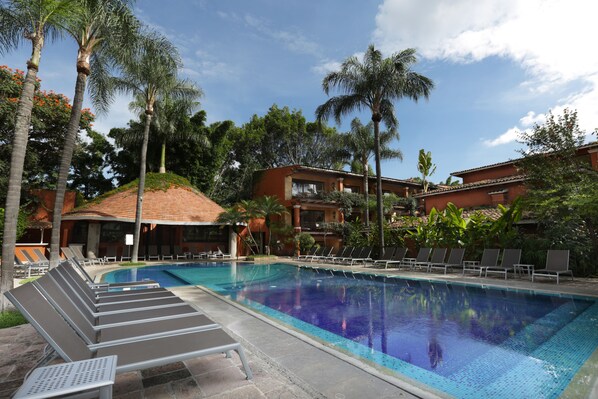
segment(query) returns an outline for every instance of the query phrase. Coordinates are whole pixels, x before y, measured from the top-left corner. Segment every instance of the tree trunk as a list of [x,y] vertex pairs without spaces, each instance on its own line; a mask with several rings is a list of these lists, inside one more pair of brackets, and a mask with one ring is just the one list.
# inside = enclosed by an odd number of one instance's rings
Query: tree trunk
[[60,237],[62,214],[66,189],[66,185],[70,169],[75,142],[79,128],[83,101],[86,86],[86,82],[88,75],[82,71],[78,71],[72,109],[64,144],[59,171],[53,215],[51,239],[50,268],[56,267],[60,260]]
[[166,147],[166,143],[164,140],[161,147],[161,155],[160,162],[159,173],[166,173],[165,164],[165,157]]
[[364,167],[363,174],[364,197],[365,201],[365,224],[366,228],[369,228],[369,180],[368,182],[369,177],[368,172],[369,174],[369,166],[366,158],[364,163],[363,164],[363,169]]
[[[0,311],[4,311],[8,304],[6,298],[3,294],[14,287],[14,260],[16,240],[16,233],[18,218],[21,193],[21,187],[25,156],[32,113],[36,79],[38,68],[31,60],[28,64],[28,68],[18,106],[14,137],[12,144],[11,160],[5,210],[4,231],[2,247],[2,255],[0,285]],[[32,56],[32,60],[37,58]]]
[[379,126],[380,119],[376,118],[372,117],[374,122],[375,144],[375,152],[376,174],[376,179],[377,211],[377,221],[379,250],[382,251],[384,247],[384,234],[383,225],[384,221],[383,206],[383,199],[381,175],[380,145]]
[[146,170],[146,160],[150,126],[153,112],[149,110],[146,110],[146,117],[140,161],[140,170],[135,219],[134,236],[133,253],[131,259],[132,262],[138,262],[139,237],[141,228],[142,208],[142,204],[144,191]]

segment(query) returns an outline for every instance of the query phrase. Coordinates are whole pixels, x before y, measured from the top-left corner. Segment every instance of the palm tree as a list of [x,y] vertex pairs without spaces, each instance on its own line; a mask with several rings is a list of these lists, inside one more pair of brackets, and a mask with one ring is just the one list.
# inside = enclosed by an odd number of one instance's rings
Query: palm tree
[[436,169],[436,165],[432,161],[432,155],[430,151],[426,152],[422,149],[420,149],[418,157],[418,162],[417,169],[422,175],[423,192],[426,193],[428,190],[429,184],[428,177],[435,173]]
[[36,81],[42,51],[46,38],[55,39],[60,35],[61,29],[74,5],[74,0],[10,0],[0,3],[0,54],[18,47],[24,39],[32,44],[31,56],[27,63],[27,70],[17,110],[14,135],[12,143],[12,150],[5,213],[0,284],[0,311],[4,310],[6,302],[3,293],[13,288],[14,257],[16,240],[16,232],[19,209],[24,161],[33,106],[33,99],[36,86]]
[[268,238],[267,242],[268,254],[269,255],[272,234],[271,227],[271,216],[279,216],[283,214],[287,213],[286,207],[280,203],[278,197],[274,196],[268,196],[266,195],[257,199],[257,208],[258,212],[265,220],[265,224],[268,230]]
[[197,95],[197,90],[188,82],[177,79],[177,68],[182,65],[177,49],[164,37],[154,32],[149,32],[141,37],[141,49],[130,57],[121,67],[122,77],[113,79],[114,87],[118,90],[132,94],[137,100],[143,99],[145,110],[145,115],[143,140],[141,148],[139,181],[135,219],[133,252],[132,261],[136,263],[139,244],[139,236],[141,228],[142,204],[145,182],[147,148],[148,144],[150,127],[156,101],[161,97],[167,95],[173,98],[192,98]]
[[[369,190],[368,177],[369,171],[369,162],[375,153],[375,140],[373,123],[371,122],[364,126],[357,117],[351,123],[351,131],[345,136],[346,148],[353,154],[353,158],[359,166],[360,170],[363,175],[363,180],[365,207],[365,221],[366,227],[369,226]],[[402,160],[402,155],[401,151],[390,148],[389,145],[394,139],[399,140],[399,133],[393,129],[386,131],[380,132],[380,155],[381,159],[387,159],[398,158]]]
[[[200,104],[195,99],[202,95],[201,89],[194,86],[190,86],[197,90],[195,98],[186,98],[174,99],[166,96],[157,100],[154,106],[154,116],[152,119],[150,134],[150,143],[157,142],[161,145],[161,152],[159,169],[159,173],[166,173],[166,144],[168,141],[189,140],[197,141],[206,146],[210,146],[210,143],[206,135],[192,128],[190,121],[190,116]],[[125,134],[116,135],[116,139],[118,143],[141,143],[143,139],[143,132],[136,129],[128,129],[120,131]],[[145,111],[144,99],[138,98],[130,104],[130,108],[139,111]]]
[[58,263],[59,259],[61,217],[68,176],[70,170],[73,151],[79,127],[82,106],[88,78],[91,73],[90,86],[90,94],[95,106],[100,112],[105,111],[111,99],[108,88],[108,78],[107,74],[109,67],[130,52],[136,41],[139,24],[129,8],[130,0],[80,0],[80,7],[73,12],[74,16],[64,28],[78,44],[78,50],[76,67],[77,75],[73,104],[62,153],[56,190],[51,239],[51,267],[55,267]]
[[316,116],[319,122],[333,116],[339,125],[343,115],[366,108],[370,110],[372,120],[374,124],[375,150],[375,158],[377,181],[377,203],[379,247],[384,248],[382,189],[381,180],[379,123],[383,121],[389,130],[396,129],[399,121],[395,118],[393,101],[402,99],[406,97],[416,101],[422,96],[427,99],[431,90],[434,86],[432,80],[411,70],[411,66],[417,62],[416,49],[407,49],[384,58],[379,50],[375,49],[374,45],[370,45],[364,55],[362,62],[355,56],[348,57],[342,64],[339,71],[332,72],[325,76],[322,84],[324,92],[328,95],[331,89],[336,88],[345,93],[331,98],[316,109]]
[[252,200],[243,200],[220,214],[217,219],[217,223],[228,224],[235,226],[246,226],[248,238],[242,238],[244,242],[251,252],[255,255],[254,246],[257,247],[257,243],[252,233],[250,223],[252,219],[262,216],[260,211],[259,211],[257,202]]

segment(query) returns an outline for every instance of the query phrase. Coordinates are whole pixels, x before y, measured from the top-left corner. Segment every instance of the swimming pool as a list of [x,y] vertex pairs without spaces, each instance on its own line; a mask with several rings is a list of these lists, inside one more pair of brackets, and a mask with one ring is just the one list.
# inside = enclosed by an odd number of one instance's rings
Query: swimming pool
[[594,298],[549,295],[413,279],[379,278],[364,274],[344,274],[316,269],[306,269],[284,264],[256,265],[229,263],[171,265],[119,270],[105,275],[105,280],[111,282],[148,278],[157,280],[164,286],[201,285],[285,323],[358,358],[459,398],[556,398],[561,394],[576,373],[598,346],[598,305]]

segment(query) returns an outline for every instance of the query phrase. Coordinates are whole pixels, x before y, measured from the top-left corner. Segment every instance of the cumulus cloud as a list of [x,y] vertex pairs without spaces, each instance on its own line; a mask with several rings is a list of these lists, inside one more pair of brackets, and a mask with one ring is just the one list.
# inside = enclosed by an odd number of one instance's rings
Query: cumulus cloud
[[[508,58],[518,63],[528,72],[529,80],[520,86],[536,96],[574,82],[581,89],[556,103],[552,110],[556,114],[564,108],[578,109],[580,126],[583,130],[591,131],[598,127],[598,111],[595,106],[598,95],[598,53],[587,46],[589,41],[598,36],[598,26],[595,22],[595,17],[598,13],[598,2],[583,0],[456,0],[449,2],[441,0],[430,0],[423,2],[415,0],[385,0],[379,7],[376,20],[375,40],[384,51],[392,52],[409,47],[416,47],[420,55],[429,59],[449,60],[455,62],[477,62],[492,56]],[[507,143],[513,136],[511,128],[490,143]],[[538,121],[534,119],[537,115],[528,113],[519,122],[525,127]]]
[[329,73],[340,69],[341,64],[342,63],[337,61],[325,59],[326,60],[321,60],[319,64],[313,67],[312,66],[312,71],[317,74],[320,75],[325,75]]

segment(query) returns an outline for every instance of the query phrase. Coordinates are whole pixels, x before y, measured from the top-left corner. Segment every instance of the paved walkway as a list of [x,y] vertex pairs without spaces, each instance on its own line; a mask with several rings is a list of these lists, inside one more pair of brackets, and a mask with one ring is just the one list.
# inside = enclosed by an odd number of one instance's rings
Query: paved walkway
[[[245,380],[238,358],[235,354],[231,360],[219,355],[190,360],[139,372],[132,372],[119,375],[114,388],[114,398],[327,398],[342,399],[371,397],[386,398],[439,397],[434,394],[382,373],[351,358],[338,353],[293,331],[280,326],[202,289],[194,287],[180,287],[171,290],[219,323],[245,347],[254,376],[252,381]],[[21,384],[23,376],[41,355],[44,342],[31,326],[26,325],[0,331],[0,398],[6,397]],[[377,270],[334,265],[335,269],[374,272],[378,274],[401,275],[414,278],[435,279],[545,291],[598,296],[598,279],[576,279],[572,282],[565,277],[558,287],[552,279],[533,283],[524,279],[510,279],[506,281],[496,278],[481,279],[474,276],[427,274],[390,270]],[[105,272],[112,268],[89,268],[92,274]]]

